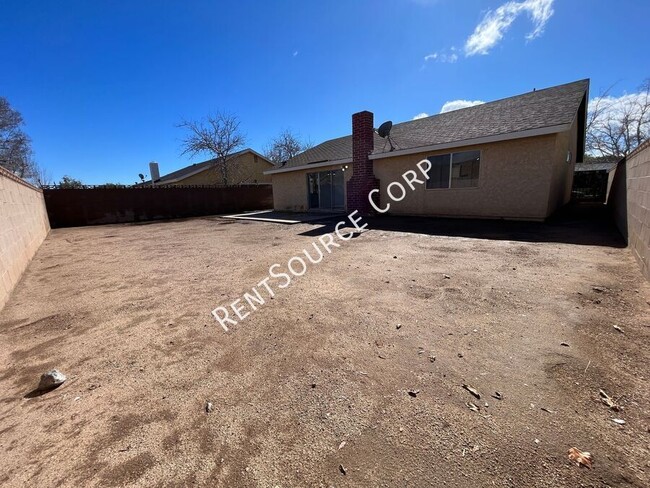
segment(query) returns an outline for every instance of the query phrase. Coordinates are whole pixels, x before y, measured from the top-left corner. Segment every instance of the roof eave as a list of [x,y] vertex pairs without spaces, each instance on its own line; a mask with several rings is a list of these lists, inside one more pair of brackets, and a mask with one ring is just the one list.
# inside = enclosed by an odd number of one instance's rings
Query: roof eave
[[387,152],[384,153],[370,154],[369,159],[373,160],[420,153],[469,146],[533,137],[547,135],[564,132],[571,129],[571,124],[562,124],[541,128],[496,135],[437,144]]
[[266,171],[262,174],[269,175],[304,170],[314,168],[320,168],[329,166],[333,166],[347,164],[352,164],[352,158],[345,158],[347,159],[342,159],[309,164],[298,166],[286,168],[280,168]]
[[[477,145],[547,135],[564,132],[571,129],[571,124],[560,124],[552,126],[516,132],[450,142],[412,148],[370,155],[369,159],[374,160],[434,151]],[[343,164],[352,164],[352,158],[343,159],[309,164],[287,168],[283,168],[265,171],[264,175],[270,175],[282,173]]]

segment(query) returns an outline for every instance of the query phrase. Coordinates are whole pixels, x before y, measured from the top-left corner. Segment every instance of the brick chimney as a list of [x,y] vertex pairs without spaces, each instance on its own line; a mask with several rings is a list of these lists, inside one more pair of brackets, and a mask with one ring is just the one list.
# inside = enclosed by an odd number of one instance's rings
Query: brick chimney
[[[353,175],[347,184],[347,212],[357,210],[362,215],[367,215],[371,213],[372,209],[367,196],[371,190],[379,188],[379,180],[375,178],[372,161],[368,157],[374,148],[373,112],[363,111],[352,115],[352,129]],[[378,204],[378,197],[374,200]]]

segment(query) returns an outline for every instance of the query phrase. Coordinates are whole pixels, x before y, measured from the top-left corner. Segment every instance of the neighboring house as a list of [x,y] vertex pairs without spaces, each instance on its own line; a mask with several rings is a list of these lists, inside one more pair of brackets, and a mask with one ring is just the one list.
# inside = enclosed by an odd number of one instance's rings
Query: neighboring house
[[[379,189],[379,205],[392,204],[387,214],[543,220],[570,200],[575,163],[583,161],[589,79],[571,83],[484,104],[394,125],[390,134],[391,143],[377,134],[373,127],[373,113],[365,111],[352,115],[352,135],[327,141],[303,152],[290,160],[284,166],[266,171],[272,178],[275,209],[287,211],[327,210],[369,213],[373,210],[367,198],[371,189]],[[388,198],[387,186],[395,181],[404,182],[401,175],[408,170],[418,170],[417,163],[426,158],[433,164],[426,185],[417,185],[398,203]]]
[[[252,149],[248,148],[230,155],[227,161],[229,184],[268,184],[272,179],[264,172],[275,167],[273,163],[263,156]],[[206,185],[220,185],[224,184],[220,169],[215,164],[215,159],[193,164],[163,176],[153,182],[155,186]],[[151,185],[151,181],[145,181],[143,185]]]

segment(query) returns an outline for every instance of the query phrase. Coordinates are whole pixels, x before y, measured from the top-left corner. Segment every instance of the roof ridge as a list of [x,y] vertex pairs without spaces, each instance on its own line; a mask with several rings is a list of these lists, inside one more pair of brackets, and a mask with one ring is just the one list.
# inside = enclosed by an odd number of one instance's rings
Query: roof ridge
[[398,126],[415,122],[422,120],[430,119],[447,113],[470,109],[481,106],[493,104],[535,93],[538,93],[556,89],[580,83],[590,82],[589,78],[582,79],[558,85],[548,87],[537,90],[537,89],[511,96],[485,102],[478,105],[474,105],[469,107],[465,107],[447,112],[435,114],[418,119],[399,122],[392,126]]
[[[584,79],[527,92],[491,101],[475,106],[434,115],[420,119],[401,122],[394,124],[392,134],[405,150],[485,137],[494,137],[509,134],[520,134],[530,130],[540,130],[548,128],[561,128],[573,121],[581,103],[589,89],[590,79]],[[288,168],[317,162],[334,161],[352,157],[352,134],[348,134],[331,139],[324,140],[311,148],[291,158],[283,167]],[[377,140],[379,136],[375,134],[375,154],[386,152],[377,147]]]

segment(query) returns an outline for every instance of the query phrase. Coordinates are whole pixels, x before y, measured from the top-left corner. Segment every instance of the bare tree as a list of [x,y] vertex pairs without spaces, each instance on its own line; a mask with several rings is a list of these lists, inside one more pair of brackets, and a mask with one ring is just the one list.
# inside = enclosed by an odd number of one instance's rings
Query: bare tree
[[234,115],[220,112],[213,115],[210,115],[199,121],[183,121],[177,126],[187,130],[188,134],[182,143],[182,155],[188,155],[192,157],[198,155],[206,155],[214,159],[214,166],[221,176],[224,185],[243,183],[242,179],[236,173],[236,169],[230,160],[230,156],[245,145],[245,137],[240,130],[240,120]]
[[34,177],[36,172],[36,166],[34,162],[31,147],[31,140],[22,129],[23,123],[22,115],[16,110],[11,107],[8,101],[4,97],[0,97],[0,166],[4,167],[21,178],[30,179]]
[[284,163],[298,154],[311,147],[311,143],[301,140],[300,137],[294,134],[289,129],[285,129],[280,132],[280,134],[271,140],[264,152],[266,157],[275,164],[278,165]]
[[586,142],[588,151],[597,156],[612,156],[618,158],[626,156],[642,143],[650,137],[650,79],[646,79],[637,93],[627,94],[617,98],[610,96],[611,87],[598,97],[593,100],[587,118],[587,138]]
[[35,165],[35,172],[32,178],[33,181],[38,187],[43,188],[49,186],[53,184],[53,179],[50,172],[41,165]]

